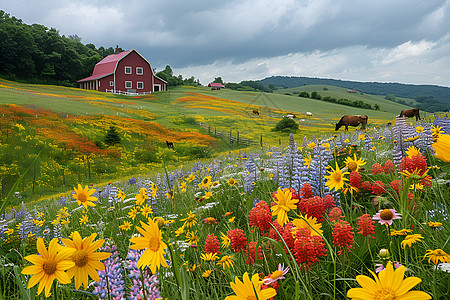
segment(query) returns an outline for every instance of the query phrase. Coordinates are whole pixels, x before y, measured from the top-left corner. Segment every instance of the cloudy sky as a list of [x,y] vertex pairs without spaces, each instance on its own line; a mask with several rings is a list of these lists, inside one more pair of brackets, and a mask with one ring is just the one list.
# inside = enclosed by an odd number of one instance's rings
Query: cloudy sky
[[150,61],[154,68],[161,70],[169,64],[176,75],[180,74],[184,77],[196,76],[204,85],[220,75],[225,82],[239,82],[243,80],[256,80],[275,75],[292,76],[302,76],[362,81],[393,82],[450,86],[450,0],[228,0],[55,0],[0,0],[0,9],[28,24],[36,23],[55,28],[66,36],[76,34],[82,38],[82,43],[108,47],[118,45],[124,49],[135,49]]

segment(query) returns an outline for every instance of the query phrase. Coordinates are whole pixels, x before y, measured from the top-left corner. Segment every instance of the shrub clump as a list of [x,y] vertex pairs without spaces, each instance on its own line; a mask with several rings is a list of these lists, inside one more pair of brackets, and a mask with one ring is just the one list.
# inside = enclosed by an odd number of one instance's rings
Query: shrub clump
[[289,133],[295,133],[299,128],[299,124],[292,119],[288,118],[284,118],[280,120],[272,130],[273,131],[279,131]]

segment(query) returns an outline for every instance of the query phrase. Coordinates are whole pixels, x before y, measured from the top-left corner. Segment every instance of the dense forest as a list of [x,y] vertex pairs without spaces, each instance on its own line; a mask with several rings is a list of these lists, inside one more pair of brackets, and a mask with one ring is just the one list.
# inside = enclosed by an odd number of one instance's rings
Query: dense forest
[[[115,49],[111,47],[106,48],[102,46],[98,48],[92,44],[85,45],[81,43],[81,38],[75,34],[67,37],[60,34],[56,28],[50,28],[37,24],[30,25],[24,24],[22,20],[16,18],[1,10],[0,11],[0,77],[10,80],[32,83],[64,85],[65,86],[76,86],[76,81],[91,75],[95,64],[108,55],[115,53]],[[156,74],[172,85],[197,85],[201,83],[193,77],[183,79],[181,75],[173,76],[170,66],[166,66],[164,70]]]
[[431,112],[442,111],[446,111],[450,110],[450,88],[441,86],[431,85],[418,85],[394,83],[364,82],[348,81],[342,80],[304,77],[272,76],[259,81],[262,85],[267,87],[270,85],[282,88],[289,88],[298,87],[306,85],[328,85],[340,87],[348,89],[352,89],[369,94],[380,95],[386,95],[386,99],[394,101],[395,97],[401,97],[414,99],[418,102],[417,107],[423,110]]

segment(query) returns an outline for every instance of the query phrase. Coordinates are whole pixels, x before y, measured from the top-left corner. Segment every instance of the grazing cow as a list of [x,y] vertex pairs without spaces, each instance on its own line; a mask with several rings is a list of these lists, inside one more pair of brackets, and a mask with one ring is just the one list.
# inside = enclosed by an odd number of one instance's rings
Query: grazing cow
[[399,116],[401,117],[404,116],[408,118],[415,117],[416,117],[416,121],[421,119],[420,116],[419,112],[419,108],[412,108],[414,109],[402,110]]
[[166,140],[166,143],[168,148],[172,148],[173,150],[174,147],[173,142],[170,142]]
[[312,117],[314,115],[310,112],[306,112],[306,116],[308,116]]
[[259,111],[255,109],[253,109],[253,114],[259,115]]
[[345,126],[345,130],[348,131],[348,126],[358,126],[359,124],[363,124],[362,125],[361,129],[365,131],[367,123],[368,119],[368,116],[364,115],[365,116],[354,116],[344,115],[336,125],[335,131],[339,130],[340,126]]
[[289,115],[284,116],[290,119],[292,119],[296,118],[296,115],[292,114],[287,114]]

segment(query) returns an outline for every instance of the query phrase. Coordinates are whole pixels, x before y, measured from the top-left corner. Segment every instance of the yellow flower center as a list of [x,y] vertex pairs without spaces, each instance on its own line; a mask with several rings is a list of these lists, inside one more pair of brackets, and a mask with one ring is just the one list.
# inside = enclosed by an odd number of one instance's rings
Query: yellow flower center
[[335,182],[339,182],[341,181],[341,177],[342,177],[340,172],[335,172],[331,175],[332,177],[332,178]]
[[247,300],[257,300],[256,296],[252,295],[251,295],[247,297]]
[[278,271],[274,271],[270,277],[272,279],[277,279],[283,275],[283,271],[282,271],[276,270]]
[[374,299],[377,300],[390,300],[395,299],[395,292],[390,289],[389,287],[384,287],[383,289],[379,290],[374,293]]
[[46,260],[43,265],[43,269],[44,271],[47,275],[51,275],[55,273],[57,264],[56,261],[52,260]]
[[82,193],[78,195],[78,201],[82,202],[83,203],[87,201],[87,199],[86,194]]
[[88,255],[86,251],[82,250],[77,250],[74,254],[72,258],[72,259],[77,267],[84,267],[88,262]]
[[383,220],[391,220],[393,218],[393,214],[391,210],[389,209],[384,209],[380,214],[380,218]]
[[155,252],[159,249],[160,245],[160,240],[158,238],[154,237],[150,239],[148,248],[152,251]]
[[349,162],[348,165],[348,169],[350,169],[352,171],[356,171],[358,167],[357,163],[353,161],[351,162]]

